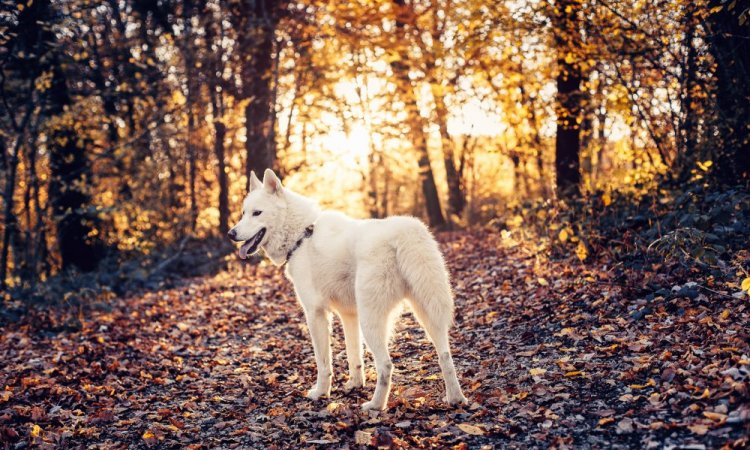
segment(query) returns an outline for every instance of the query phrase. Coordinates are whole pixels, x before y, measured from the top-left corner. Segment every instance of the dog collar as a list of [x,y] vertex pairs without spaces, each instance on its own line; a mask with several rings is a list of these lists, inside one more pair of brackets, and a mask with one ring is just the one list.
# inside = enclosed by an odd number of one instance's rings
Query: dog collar
[[298,239],[292,247],[287,253],[286,257],[285,264],[289,262],[293,254],[302,244],[304,240],[311,237],[313,233],[314,229],[314,223],[305,228],[303,235]]

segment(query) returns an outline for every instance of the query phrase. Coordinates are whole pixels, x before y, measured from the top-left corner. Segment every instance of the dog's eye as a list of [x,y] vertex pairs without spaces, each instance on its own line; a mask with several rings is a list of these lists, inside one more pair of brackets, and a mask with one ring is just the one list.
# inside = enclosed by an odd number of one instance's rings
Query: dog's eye
[[255,209],[252,213],[253,216],[258,216],[262,214],[262,211],[256,210]]

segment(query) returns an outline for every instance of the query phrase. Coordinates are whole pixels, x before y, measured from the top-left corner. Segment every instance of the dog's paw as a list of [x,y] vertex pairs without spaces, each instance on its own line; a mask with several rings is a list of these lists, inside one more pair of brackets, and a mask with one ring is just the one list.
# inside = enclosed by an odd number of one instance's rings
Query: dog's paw
[[450,396],[447,395],[443,397],[443,401],[449,405],[453,406],[458,405],[468,405],[469,403],[468,399],[460,392],[456,393],[458,394],[453,394]]
[[363,404],[362,405],[361,407],[363,411],[368,411],[373,410],[378,411],[382,411],[386,409],[386,405],[385,402],[378,403],[371,400]]
[[362,379],[363,378],[351,378],[345,383],[344,388],[343,388],[345,392],[350,392],[350,391],[364,387],[364,383]]
[[314,388],[309,391],[306,395],[306,397],[312,400],[317,400],[322,397],[327,397],[329,396],[329,392],[320,389]]

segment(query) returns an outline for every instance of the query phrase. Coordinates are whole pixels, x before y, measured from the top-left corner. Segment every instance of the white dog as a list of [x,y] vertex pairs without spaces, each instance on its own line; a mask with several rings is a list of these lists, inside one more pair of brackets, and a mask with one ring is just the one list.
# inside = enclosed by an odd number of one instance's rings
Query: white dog
[[384,410],[386,406],[391,386],[392,366],[388,346],[392,326],[403,300],[407,301],[436,348],[446,388],[445,401],[450,404],[466,404],[467,400],[461,391],[449,346],[449,329],[452,324],[454,304],[446,268],[437,244],[424,224],[413,217],[392,217],[380,220],[356,220],[336,212],[320,211],[312,201],[282,187],[280,180],[272,170],[265,170],[263,183],[251,173],[251,190],[244,201],[241,219],[228,235],[233,241],[244,241],[238,252],[243,259],[262,248],[275,265],[286,265],[286,272],[304,309],[317,363],[317,382],[307,395],[311,400],[330,395],[332,376],[332,359],[330,345],[330,316],[333,311],[340,317],[344,329],[350,379],[345,386],[346,390],[364,386],[365,381],[360,330],[373,355],[377,373],[377,383],[372,400],[362,405],[363,409]]

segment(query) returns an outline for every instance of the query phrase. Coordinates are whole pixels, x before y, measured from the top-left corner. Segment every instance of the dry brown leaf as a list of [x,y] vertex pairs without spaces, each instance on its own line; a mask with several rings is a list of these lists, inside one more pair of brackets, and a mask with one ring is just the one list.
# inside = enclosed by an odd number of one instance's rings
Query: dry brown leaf
[[372,445],[372,437],[373,437],[372,433],[367,432],[359,430],[354,432],[355,444],[360,445]]
[[727,419],[727,415],[725,414],[707,411],[703,411],[703,416],[711,420],[719,422],[723,422]]
[[603,426],[614,422],[615,420],[614,418],[610,417],[606,417],[599,420],[598,423],[599,426]]
[[466,423],[461,423],[463,424],[458,424],[458,428],[460,429],[467,434],[481,436],[485,434],[484,430],[474,425],[473,425]]

